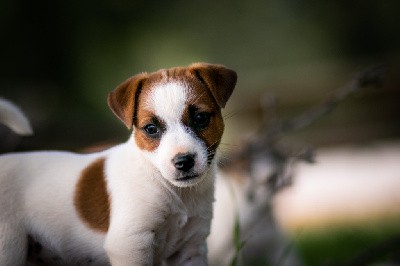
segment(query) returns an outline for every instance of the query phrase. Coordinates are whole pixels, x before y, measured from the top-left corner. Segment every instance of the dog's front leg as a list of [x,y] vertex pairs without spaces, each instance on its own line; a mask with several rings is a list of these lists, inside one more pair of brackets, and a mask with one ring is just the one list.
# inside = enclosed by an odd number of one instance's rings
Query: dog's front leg
[[[157,209],[151,206],[144,204],[140,205],[136,205],[135,213],[132,213],[131,209],[127,208],[121,204],[119,208],[116,207],[112,215],[110,226],[106,237],[104,247],[109,258],[110,262],[113,266],[147,265],[151,266],[157,261],[154,257],[156,231],[165,221],[165,213],[161,210],[168,209],[166,208]],[[117,196],[115,196],[113,201],[117,201]],[[151,202],[149,199],[147,202]]]
[[153,257],[154,253],[153,249],[154,239],[154,232],[150,231],[144,231],[134,232],[130,234],[120,234],[111,232],[107,236],[105,244],[105,249],[109,258],[111,265],[116,266],[139,265],[153,265]]

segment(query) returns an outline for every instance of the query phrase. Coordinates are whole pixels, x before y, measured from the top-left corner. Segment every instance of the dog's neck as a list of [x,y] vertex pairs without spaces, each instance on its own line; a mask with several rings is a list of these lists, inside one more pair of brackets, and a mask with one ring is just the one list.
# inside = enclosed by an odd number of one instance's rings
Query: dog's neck
[[[208,171],[206,171],[204,179],[194,187],[180,187],[176,186],[163,177],[161,173],[155,165],[144,155],[142,150],[137,146],[135,140],[134,131],[131,136],[126,143],[122,144],[129,150],[125,153],[130,156],[133,154],[139,156],[142,166],[148,169],[154,173],[154,178],[162,187],[166,189],[170,192],[178,195],[181,200],[185,201],[193,198],[193,193],[199,195],[203,195],[210,194],[211,197],[213,197],[214,187],[215,173],[217,166],[216,164],[217,158],[214,159],[209,167]],[[137,158],[132,158],[132,160],[137,160]]]

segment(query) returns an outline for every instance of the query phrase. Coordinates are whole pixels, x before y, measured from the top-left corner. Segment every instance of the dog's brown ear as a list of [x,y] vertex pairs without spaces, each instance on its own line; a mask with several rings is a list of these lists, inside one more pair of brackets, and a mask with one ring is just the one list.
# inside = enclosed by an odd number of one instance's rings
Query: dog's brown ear
[[131,129],[133,125],[135,113],[135,106],[142,87],[144,81],[147,77],[147,73],[141,73],[130,78],[121,84],[108,95],[108,104],[111,109],[116,116],[126,125],[128,129]]
[[235,71],[229,69],[221,65],[210,64],[202,63],[195,63],[189,66],[189,70],[202,82],[208,87],[211,92],[217,103],[221,108],[225,107],[226,103],[231,95],[236,84],[237,79],[237,75]]

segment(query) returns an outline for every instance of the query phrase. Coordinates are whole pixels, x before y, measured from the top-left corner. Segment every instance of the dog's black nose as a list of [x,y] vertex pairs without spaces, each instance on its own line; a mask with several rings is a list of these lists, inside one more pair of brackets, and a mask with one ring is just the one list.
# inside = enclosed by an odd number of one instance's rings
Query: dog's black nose
[[183,154],[179,154],[175,156],[172,160],[172,162],[177,170],[181,171],[186,172],[193,168],[193,167],[195,163],[195,154],[187,153]]

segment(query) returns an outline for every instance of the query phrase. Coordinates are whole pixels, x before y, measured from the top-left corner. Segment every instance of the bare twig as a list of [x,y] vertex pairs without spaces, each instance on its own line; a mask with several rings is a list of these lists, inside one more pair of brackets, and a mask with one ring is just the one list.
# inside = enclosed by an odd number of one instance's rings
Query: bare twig
[[261,104],[263,108],[263,112],[268,114],[268,116],[264,115],[264,121],[255,137],[246,141],[241,149],[225,156],[225,160],[221,164],[223,170],[228,170],[241,171],[247,175],[253,177],[258,162],[264,163],[268,163],[273,169],[269,176],[264,178],[266,184],[269,188],[272,194],[284,187],[292,183],[292,178],[291,165],[300,160],[311,163],[314,162],[314,151],[310,148],[306,147],[299,151],[293,152],[278,145],[278,141],[284,134],[304,128],[310,125],[330,112],[340,103],[353,94],[367,87],[378,87],[382,85],[387,71],[387,66],[380,64],[365,69],[357,74],[345,85],[334,91],[334,93],[322,102],[299,115],[286,121],[281,121],[275,111],[276,99],[270,95],[266,95],[262,100]]
[[276,125],[264,130],[267,134],[267,138],[271,138],[272,136],[301,129],[306,127],[330,112],[341,102],[351,95],[367,87],[380,87],[383,83],[384,78],[387,72],[386,66],[382,64],[378,65],[375,65],[364,70],[355,75],[347,84],[336,90],[333,94],[318,105],[315,106],[290,120],[285,122],[278,126]]

